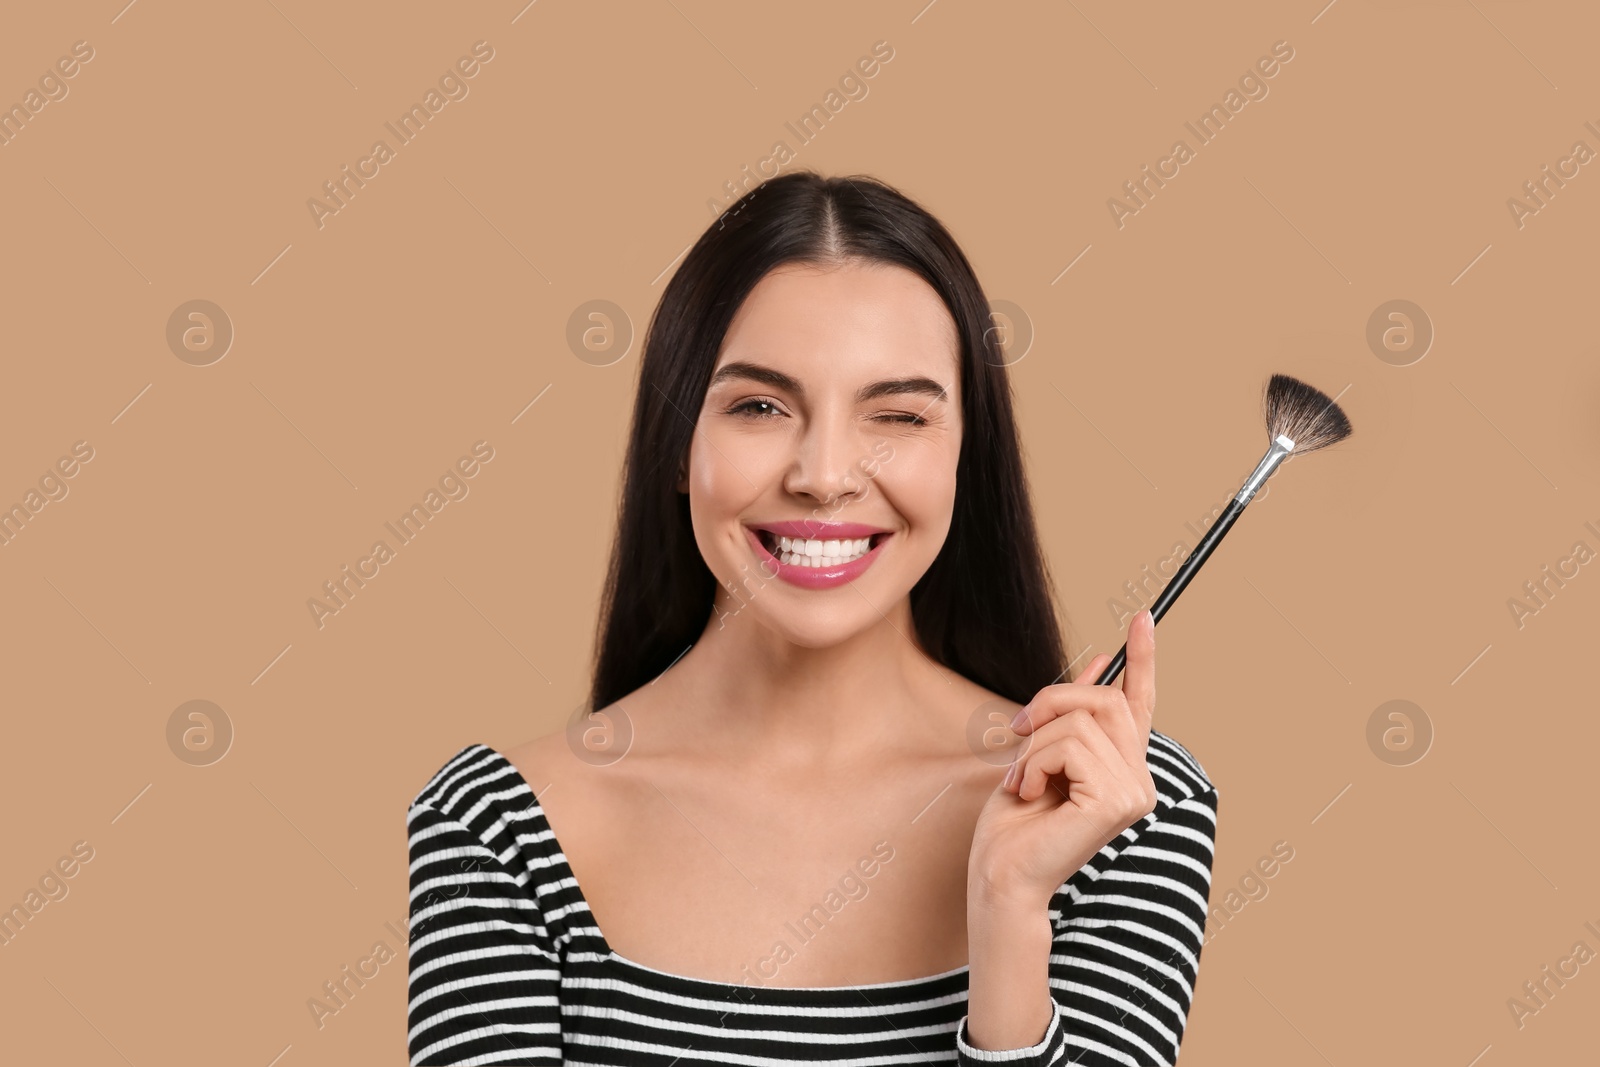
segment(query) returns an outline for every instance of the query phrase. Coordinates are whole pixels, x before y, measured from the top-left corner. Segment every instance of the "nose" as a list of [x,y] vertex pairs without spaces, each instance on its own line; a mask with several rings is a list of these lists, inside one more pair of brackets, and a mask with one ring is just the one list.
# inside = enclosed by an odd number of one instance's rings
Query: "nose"
[[797,439],[796,451],[785,479],[785,489],[790,493],[812,497],[821,505],[838,508],[842,502],[855,499],[865,491],[865,480],[856,462],[867,453],[848,415],[841,418],[821,417],[811,419]]

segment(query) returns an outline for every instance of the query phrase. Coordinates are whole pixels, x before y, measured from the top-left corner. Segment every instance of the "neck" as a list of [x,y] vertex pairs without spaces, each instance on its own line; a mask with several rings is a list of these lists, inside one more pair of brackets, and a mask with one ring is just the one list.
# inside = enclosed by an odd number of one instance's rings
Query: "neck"
[[903,754],[909,750],[938,748],[944,725],[936,718],[935,707],[948,705],[953,672],[934,663],[916,641],[908,597],[878,613],[870,625],[843,641],[818,646],[802,642],[804,635],[777,631],[749,602],[740,603],[720,588],[711,618],[697,643],[659,679],[679,718],[673,732],[687,744],[710,743],[727,758],[781,773],[785,769],[808,773],[871,767],[888,745]]

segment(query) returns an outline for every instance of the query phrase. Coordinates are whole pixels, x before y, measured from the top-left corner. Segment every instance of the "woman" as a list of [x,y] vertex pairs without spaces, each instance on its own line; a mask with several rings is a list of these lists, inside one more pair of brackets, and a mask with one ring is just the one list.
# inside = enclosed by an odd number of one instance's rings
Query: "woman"
[[1122,686],[1092,685],[1111,658],[1100,654],[1071,682],[1023,472],[1005,369],[981,286],[950,234],[921,207],[881,182],[794,172],[756,186],[702,235],[664,291],[646,338],[586,720],[503,753],[478,743],[459,750],[411,803],[410,1055],[414,1064],[983,1063],[1155,1064],[1175,1061],[1195,987],[1209,888],[1218,792],[1192,754],[1153,729],[1154,631],[1147,611],[1132,621]]

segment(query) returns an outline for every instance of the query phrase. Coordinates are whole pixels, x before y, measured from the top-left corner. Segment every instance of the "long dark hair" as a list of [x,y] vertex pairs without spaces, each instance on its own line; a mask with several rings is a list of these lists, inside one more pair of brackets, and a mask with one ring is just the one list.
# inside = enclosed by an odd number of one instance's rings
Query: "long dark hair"
[[924,208],[885,183],[860,175],[828,178],[803,169],[764,181],[741,197],[701,235],[667,285],[646,329],[616,531],[598,624],[597,651],[588,711],[604,708],[657,677],[697,640],[710,620],[717,583],[694,541],[688,497],[676,488],[726,329],[747,295],[768,272],[789,262],[827,266],[847,259],[897,265],[918,274],[938,293],[955,321],[961,344],[962,436],[952,523],[941,551],[909,593],[917,638],[931,659],[1007,699],[1025,703],[1043,686],[1059,680],[1067,664],[1051,581],[1037,538],[1004,363],[986,297],[968,260],[943,225]]

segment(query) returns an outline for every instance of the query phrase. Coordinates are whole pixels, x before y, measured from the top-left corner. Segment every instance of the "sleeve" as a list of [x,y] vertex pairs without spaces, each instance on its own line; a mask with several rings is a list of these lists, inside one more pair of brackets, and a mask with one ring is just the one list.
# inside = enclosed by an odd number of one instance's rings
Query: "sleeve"
[[1175,1064],[1197,981],[1213,864],[1218,798],[1215,786],[1167,807],[1127,843],[1125,836],[1108,846],[1064,885],[1049,964],[1053,1014],[1039,1043],[1020,1049],[984,1050],[969,1045],[966,1015],[956,1030],[957,1064],[1006,1063],[1021,1067],[1071,1063],[1085,1067],[1140,1067]]
[[528,872],[520,875],[460,822],[424,804],[414,802],[408,813],[410,864],[408,1050],[411,1064],[560,1064],[563,1058],[560,1004],[560,962],[535,895],[527,889]]

